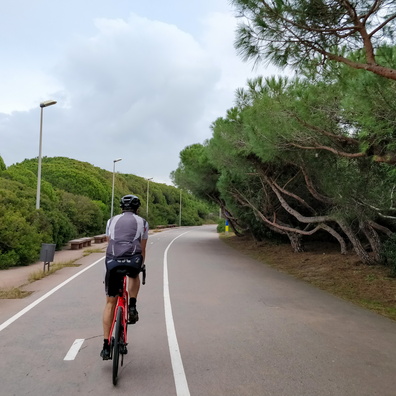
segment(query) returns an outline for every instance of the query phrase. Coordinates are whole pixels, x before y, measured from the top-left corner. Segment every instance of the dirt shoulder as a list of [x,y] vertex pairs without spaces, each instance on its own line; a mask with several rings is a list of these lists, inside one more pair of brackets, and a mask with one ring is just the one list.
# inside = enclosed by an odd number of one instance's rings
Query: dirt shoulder
[[241,252],[272,267],[312,284],[319,288],[396,321],[396,278],[389,277],[389,268],[378,266],[369,266],[361,264],[357,256],[353,254],[341,255],[337,246],[333,244],[323,243],[317,243],[306,246],[306,252],[300,253],[293,253],[289,245],[266,242],[258,243],[247,238],[241,238],[231,235],[221,236],[221,240]]
[[[43,271],[44,267],[43,262],[39,261],[27,266],[23,266],[0,270],[0,298],[14,298],[12,297],[2,297],[3,294],[7,295],[9,290],[14,288],[18,288],[28,284],[32,281],[29,280],[34,273]],[[76,250],[72,250],[69,245],[65,246],[64,249],[55,252],[54,260],[51,264],[51,268],[55,264],[61,264],[73,262],[93,252],[103,252],[104,254],[107,246],[107,242],[95,243],[88,247],[86,247]],[[149,230],[150,235],[163,231],[163,229],[159,230]],[[18,299],[22,297],[14,297]]]
[[[32,274],[45,270],[44,269],[44,264],[41,260],[28,266],[23,266],[2,270],[0,270],[0,291],[8,290],[14,288],[18,288],[31,282],[29,280]],[[72,250],[68,247],[62,250],[55,252],[54,259],[49,266],[51,267],[55,264],[59,264],[73,262],[93,252],[103,251],[107,245],[107,242],[97,244],[77,250]],[[48,267],[46,269],[48,272]]]

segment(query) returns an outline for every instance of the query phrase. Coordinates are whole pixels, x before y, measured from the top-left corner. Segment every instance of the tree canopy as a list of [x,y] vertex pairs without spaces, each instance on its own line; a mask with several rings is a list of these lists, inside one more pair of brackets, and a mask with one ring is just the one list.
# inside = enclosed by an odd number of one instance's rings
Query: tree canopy
[[[188,147],[181,152],[179,168],[174,172],[176,185],[189,187],[194,192],[206,189],[205,172],[209,171],[211,197],[216,196],[224,203],[226,216],[233,220],[233,226],[240,233],[251,232],[258,240],[267,237],[287,238],[294,251],[302,251],[306,241],[318,239],[331,240],[338,244],[341,253],[346,253],[351,245],[363,262],[372,264],[384,261],[382,245],[396,229],[396,209],[393,201],[395,186],[394,149],[396,118],[394,111],[396,84],[391,80],[344,66],[327,71],[327,77],[311,81],[305,78],[260,78],[249,81],[246,88],[237,90],[236,106],[228,111],[225,117],[217,119],[212,126],[213,134],[210,140],[199,146],[195,145]],[[201,158],[205,158],[205,167],[196,166]]]
[[353,68],[365,70],[396,81],[396,70],[394,66],[394,54],[390,48],[393,44],[396,20],[396,14],[393,0],[360,0],[354,1],[342,0],[231,0],[241,21],[237,32],[236,47],[244,58],[272,63],[282,67],[289,65],[298,69],[302,68],[308,63],[315,62],[319,68],[329,61],[340,62]]

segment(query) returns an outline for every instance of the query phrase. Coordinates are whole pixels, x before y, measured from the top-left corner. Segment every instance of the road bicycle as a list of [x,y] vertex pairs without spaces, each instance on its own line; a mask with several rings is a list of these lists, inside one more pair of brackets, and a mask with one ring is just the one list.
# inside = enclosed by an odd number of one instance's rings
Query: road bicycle
[[[123,365],[124,355],[128,353],[127,349],[128,341],[127,335],[128,315],[128,306],[129,298],[127,288],[127,282],[126,269],[118,269],[116,273],[123,276],[123,287],[117,300],[109,336],[110,353],[110,357],[113,361],[112,377],[113,385],[117,385],[119,365],[121,359],[121,368]],[[146,278],[146,270],[144,265],[142,269],[143,277],[143,285],[145,284]]]

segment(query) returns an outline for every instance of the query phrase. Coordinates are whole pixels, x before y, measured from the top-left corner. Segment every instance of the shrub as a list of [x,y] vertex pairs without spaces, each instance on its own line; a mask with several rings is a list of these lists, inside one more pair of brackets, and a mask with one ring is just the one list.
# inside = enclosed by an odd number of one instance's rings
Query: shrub
[[0,214],[2,220],[0,224],[0,230],[1,240],[0,238],[1,267],[6,268],[15,265],[27,265],[37,260],[40,249],[42,238],[42,236],[34,226],[29,224],[24,217],[22,217],[20,213],[7,209]]
[[221,218],[218,221],[217,231],[218,233],[222,233],[225,232],[225,219]]
[[396,234],[392,234],[386,242],[384,242],[382,249],[382,253],[384,260],[385,264],[390,268],[390,276],[392,277],[396,277]]

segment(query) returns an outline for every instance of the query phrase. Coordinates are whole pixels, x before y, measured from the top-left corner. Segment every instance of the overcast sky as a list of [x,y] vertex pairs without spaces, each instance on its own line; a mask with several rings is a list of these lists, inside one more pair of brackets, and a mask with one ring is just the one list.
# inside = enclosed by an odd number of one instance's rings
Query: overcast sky
[[40,102],[52,99],[59,103],[44,109],[43,126],[43,156],[62,156],[84,161],[111,171],[114,159],[123,158],[116,165],[116,171],[133,174],[171,185],[169,174],[178,167],[180,151],[188,145],[202,142],[211,137],[210,124],[234,105],[235,90],[246,85],[247,79],[259,75],[268,76],[280,74],[275,68],[261,68],[252,70],[252,64],[244,63],[238,56],[234,47],[236,20],[228,0],[152,0],[148,1],[122,0],[11,0],[1,0],[0,25],[1,42],[0,85],[0,153],[7,166],[39,155]]

